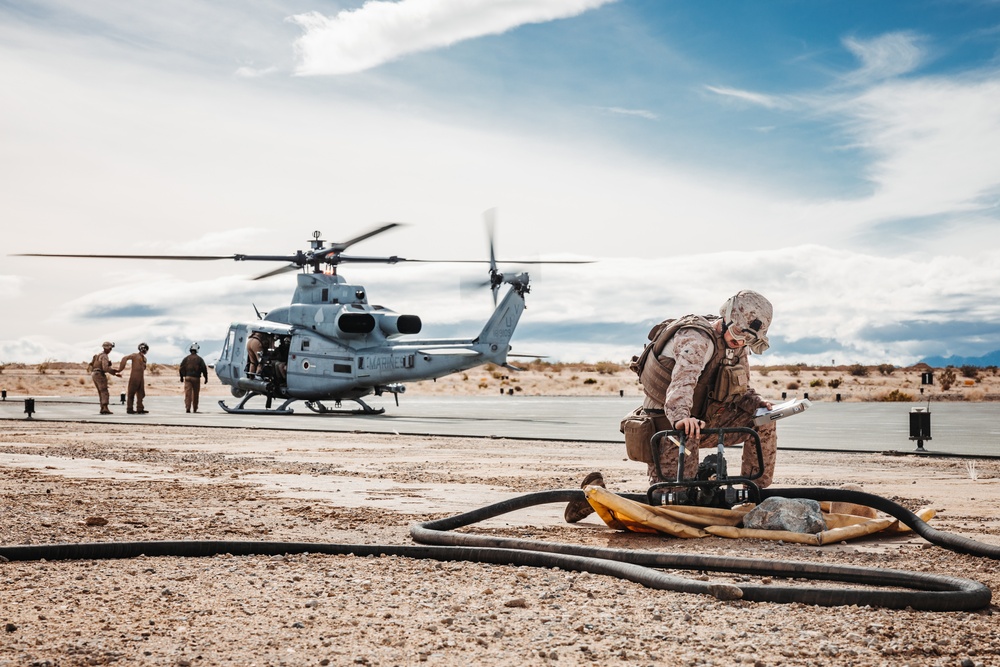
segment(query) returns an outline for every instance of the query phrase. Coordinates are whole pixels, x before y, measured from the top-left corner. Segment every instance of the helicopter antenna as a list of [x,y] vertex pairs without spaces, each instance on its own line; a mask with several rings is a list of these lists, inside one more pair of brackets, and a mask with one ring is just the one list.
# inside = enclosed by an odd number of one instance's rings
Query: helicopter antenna
[[256,306],[257,305],[253,304],[252,305],[259,320],[262,320],[266,314],[266,313],[262,315],[262,314]]

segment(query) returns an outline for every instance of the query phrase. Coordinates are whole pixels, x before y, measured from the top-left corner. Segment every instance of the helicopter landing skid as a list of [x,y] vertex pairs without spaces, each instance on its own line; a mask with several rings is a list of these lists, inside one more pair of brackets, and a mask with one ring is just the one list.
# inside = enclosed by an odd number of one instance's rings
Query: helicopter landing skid
[[263,409],[246,408],[245,405],[252,397],[264,395],[254,392],[250,392],[234,407],[227,406],[223,400],[219,400],[219,406],[226,412],[232,414],[253,414],[257,415],[268,414],[278,414],[289,415],[295,412],[287,406],[299,399],[292,398],[285,400],[278,408],[270,409],[272,397],[267,397],[266,407]]
[[385,413],[385,408],[374,409],[370,406],[360,399],[347,399],[358,403],[362,409],[340,409],[341,401],[336,402],[337,408],[329,408],[319,401],[305,401],[306,407],[318,414],[340,414],[363,415],[379,415]]

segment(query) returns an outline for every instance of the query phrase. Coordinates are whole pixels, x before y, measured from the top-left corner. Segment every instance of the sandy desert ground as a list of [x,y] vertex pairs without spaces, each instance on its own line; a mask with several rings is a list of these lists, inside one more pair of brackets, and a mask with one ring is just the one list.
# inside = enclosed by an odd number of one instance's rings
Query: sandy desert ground
[[[592,516],[575,526],[562,522],[562,505],[546,505],[477,524],[464,532],[606,547],[878,567],[963,577],[982,582],[993,591],[994,603],[973,611],[937,612],[723,600],[704,595],[654,590],[615,578],[560,569],[402,558],[310,554],[184,558],[142,556],[134,559],[0,562],[0,665],[578,665],[936,665],[951,667],[1000,664],[1000,628],[995,617],[1000,575],[996,561],[943,549],[914,535],[878,536],[818,548],[770,541],[713,537],[690,540],[616,532]],[[163,540],[216,540],[408,545],[410,524],[450,515],[533,491],[576,487],[587,472],[600,469],[614,492],[642,492],[646,485],[644,466],[625,459],[623,446],[604,444],[201,428],[18,421],[0,421],[0,496],[3,500],[0,545]],[[859,485],[914,510],[927,505],[939,512],[930,525],[992,545],[1000,545],[1000,461],[784,451],[779,457],[774,487]],[[51,367],[42,375],[8,367],[0,378],[10,391],[54,395],[93,392],[81,370]],[[560,392],[635,390],[625,376],[577,369],[520,377],[523,392],[557,384]],[[769,577],[678,570],[676,576],[740,586],[773,582]],[[492,394],[505,379],[483,372],[449,382],[425,383],[414,391],[453,391],[484,378]],[[864,377],[883,392],[920,383],[898,371],[890,377]],[[173,370],[151,376],[150,392],[178,393]],[[771,371],[755,380],[789,382],[809,379]],[[952,392],[994,392],[990,379]],[[781,579],[773,583],[829,587],[831,583]],[[224,392],[213,376],[205,391]]]

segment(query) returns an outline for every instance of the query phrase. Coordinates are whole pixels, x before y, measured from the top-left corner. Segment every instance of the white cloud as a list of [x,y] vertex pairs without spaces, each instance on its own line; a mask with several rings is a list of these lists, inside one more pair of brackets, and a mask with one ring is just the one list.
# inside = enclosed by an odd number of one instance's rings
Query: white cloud
[[571,17],[617,0],[401,0],[397,2],[370,0],[357,10],[345,10],[332,17],[313,12],[291,16],[288,20],[300,26],[306,33],[294,44],[300,61],[295,72],[300,75],[336,75],[360,72],[413,53],[444,47],[472,38],[503,33],[524,24],[539,23]]
[[618,107],[601,107],[601,110],[613,114],[638,117],[650,120],[658,120],[658,115],[651,111],[643,109],[633,109]]
[[876,198],[897,217],[934,215],[944,212],[966,211],[981,206],[983,195],[994,194],[1000,186],[1000,163],[995,159],[1000,152],[1000,80],[966,81],[925,78],[916,81],[890,83],[875,87],[853,99],[846,109],[854,118],[853,131],[859,145],[864,146],[875,158],[868,170],[870,179],[880,188]]
[[5,298],[12,298],[21,292],[22,279],[18,276],[6,275],[0,275],[0,299]]
[[884,34],[869,40],[850,37],[843,40],[843,45],[861,61],[861,67],[847,77],[848,82],[860,83],[871,82],[900,76],[914,70],[921,65],[924,58],[923,51],[919,44],[922,39],[914,33],[904,32],[893,32]]
[[770,109],[782,108],[788,106],[788,102],[777,96],[769,95],[743,90],[725,87],[706,85],[705,88],[710,91],[724,97],[733,98],[737,100]]
[[242,78],[257,78],[273,74],[279,71],[277,67],[273,66],[262,68],[256,68],[249,66],[242,66],[235,70],[235,75]]

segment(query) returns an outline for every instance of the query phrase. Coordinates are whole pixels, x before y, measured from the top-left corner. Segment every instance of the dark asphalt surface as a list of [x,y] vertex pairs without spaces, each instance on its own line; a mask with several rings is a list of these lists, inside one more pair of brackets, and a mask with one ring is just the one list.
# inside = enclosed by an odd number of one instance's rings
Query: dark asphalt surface
[[[386,407],[385,415],[314,414],[301,403],[293,403],[293,415],[228,415],[218,405],[218,398],[205,398],[198,414],[185,414],[181,397],[148,397],[145,403],[150,415],[126,415],[124,406],[112,404],[115,415],[99,416],[96,400],[88,397],[36,397],[34,419],[46,420],[278,429],[531,439],[550,439],[624,443],[618,428],[620,420],[638,404],[635,398],[522,397],[518,396],[478,397],[408,397],[403,395],[397,408],[390,396],[369,399],[373,408]],[[928,408],[927,403],[813,403],[811,409],[778,422],[779,449],[915,452],[917,443],[909,440],[909,413],[913,407]],[[924,449],[931,453],[967,456],[1000,456],[1000,403],[931,403],[931,440],[924,442]],[[0,420],[24,419],[24,397],[10,397],[0,404]]]

